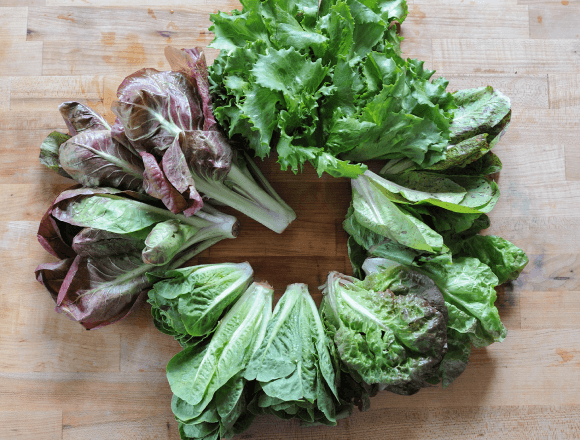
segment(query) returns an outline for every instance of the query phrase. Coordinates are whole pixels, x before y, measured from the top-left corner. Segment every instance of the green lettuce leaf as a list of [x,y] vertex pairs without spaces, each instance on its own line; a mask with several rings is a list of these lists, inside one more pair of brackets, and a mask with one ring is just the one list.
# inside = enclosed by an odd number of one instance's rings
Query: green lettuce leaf
[[209,334],[213,330],[225,309],[235,302],[248,287],[252,280],[253,271],[248,263],[225,263],[219,264],[201,265],[172,270],[159,274],[155,273],[148,276],[154,284],[149,293],[149,302],[152,306],[152,312],[155,318],[157,327],[168,328],[174,332],[199,337]]
[[212,400],[215,393],[231,379],[243,370],[251,358],[255,350],[262,342],[267,324],[271,315],[273,289],[266,285],[253,283],[220,321],[214,334],[207,345],[188,347],[173,357],[167,365],[167,378],[173,393],[182,400],[195,407],[190,417],[196,417],[203,413]]
[[475,235],[462,241],[461,245],[461,249],[458,253],[459,256],[473,257],[478,259],[489,267],[498,278],[498,283],[500,284],[517,279],[519,275],[528,263],[528,258],[522,249],[519,248],[509,241],[497,236],[491,235]]

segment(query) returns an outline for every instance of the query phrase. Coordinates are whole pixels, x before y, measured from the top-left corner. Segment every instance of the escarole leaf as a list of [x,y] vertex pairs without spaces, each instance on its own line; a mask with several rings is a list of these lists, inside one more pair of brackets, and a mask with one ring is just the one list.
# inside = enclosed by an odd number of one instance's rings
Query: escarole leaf
[[255,395],[254,412],[261,413],[271,413],[287,418],[297,417],[308,423],[336,424],[336,416],[335,403],[339,403],[334,369],[322,325],[315,305],[305,284],[294,284],[289,286],[275,308],[262,343],[256,351],[245,370],[244,377],[248,380],[257,380],[261,390]]
[[155,283],[153,288],[149,292],[149,302],[152,306],[152,311],[157,328],[166,333],[163,329],[170,329],[169,334],[178,335],[184,334],[197,337],[207,335],[213,330],[225,309],[236,301],[247,288],[253,279],[253,271],[248,263],[224,263],[222,264],[199,265],[160,273],[150,274],[150,280]]
[[366,171],[366,166],[348,162],[377,158],[387,159],[405,157],[422,166],[429,166],[444,158],[454,104],[452,96],[445,91],[447,81],[430,79],[434,72],[424,69],[422,62],[401,59],[400,40],[390,25],[394,20],[403,21],[407,14],[405,1],[357,1],[291,2],[269,0],[264,2],[250,1],[242,3],[243,10],[211,15],[215,37],[211,46],[222,51],[210,69],[209,79],[215,100],[216,117],[231,135],[244,136],[248,145],[260,157],[266,156],[272,147],[276,149],[281,167],[297,173],[309,161],[320,175],[325,172],[333,176],[354,178]]
[[364,282],[335,272],[330,273],[323,291],[324,296],[321,313],[328,336],[334,341],[341,361],[356,382],[364,382],[369,386],[373,384],[399,394],[412,394],[427,385],[427,380],[434,374],[447,349],[446,332],[447,315],[443,299],[432,281],[402,266],[387,268],[382,275]]

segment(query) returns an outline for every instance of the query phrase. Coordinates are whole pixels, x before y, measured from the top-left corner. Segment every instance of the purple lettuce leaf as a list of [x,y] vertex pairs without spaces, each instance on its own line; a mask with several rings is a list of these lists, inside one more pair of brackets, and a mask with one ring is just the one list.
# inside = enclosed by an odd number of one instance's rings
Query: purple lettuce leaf
[[47,252],[59,258],[73,258],[77,255],[73,247],[73,242],[76,235],[82,230],[83,226],[71,224],[66,221],[65,217],[57,218],[53,215],[55,211],[60,212],[72,201],[76,200],[81,197],[87,197],[100,194],[121,194],[131,199],[140,200],[148,200],[147,196],[131,191],[122,191],[111,188],[87,188],[76,185],[64,191],[54,200],[41,220],[37,236],[39,242]]
[[219,131],[187,131],[182,133],[179,140],[184,156],[190,170],[197,176],[212,180],[221,181],[225,179],[231,169],[233,156],[233,152],[226,137]]
[[37,239],[43,248],[52,255],[61,258],[70,258],[76,255],[70,244],[64,239],[56,219],[51,216],[53,204],[49,209],[42,218],[37,235]]
[[118,100],[112,103],[112,109],[123,126],[127,137],[137,151],[144,151],[161,156],[179,134],[183,130],[203,129],[203,116],[200,99],[193,83],[182,73],[169,71],[161,72],[154,69],[142,69],[125,78],[117,92]]
[[[91,329],[112,323],[128,315],[142,299],[143,293],[151,286],[144,274],[178,267],[203,250],[225,238],[235,238],[238,233],[238,222],[234,217],[221,213],[207,204],[194,216],[177,215],[156,205],[158,201],[143,194],[111,188],[94,188],[74,187],[59,195],[47,211],[39,227],[38,238],[45,249],[63,260],[59,263],[40,265],[36,271],[37,278],[47,289],[57,303],[57,310],[80,322],[86,328]],[[179,236],[167,236],[166,225],[175,226],[179,231]]]
[[55,303],[57,302],[58,294],[61,287],[74,260],[74,258],[67,258],[57,262],[41,264],[36,268],[35,273],[37,280],[47,289]]
[[59,156],[61,166],[73,179],[87,187],[95,187],[99,186],[112,187],[124,190],[142,191],[143,183],[143,166],[141,159],[113,138],[110,130],[92,130],[82,132],[63,143],[60,147]]
[[75,235],[72,241],[72,248],[76,255],[87,257],[98,257],[121,254],[130,252],[141,251],[144,246],[144,236],[146,239],[146,234],[120,234],[95,228],[88,227],[83,229]]
[[203,130],[208,131],[213,131],[218,129],[218,125],[214,116],[209,87],[208,70],[205,55],[200,47],[179,50],[168,45],[165,49],[165,55],[173,71],[177,71],[186,75],[190,80],[196,84],[199,95],[202,101],[203,114],[204,118]]
[[72,136],[85,131],[102,130],[110,130],[111,128],[107,121],[99,114],[83,104],[75,101],[70,101],[68,102],[64,102],[59,106],[59,110]]
[[183,211],[184,215],[189,216],[193,214],[203,207],[203,199],[196,189],[193,177],[189,170],[187,162],[177,138],[174,143],[167,149],[162,159],[162,168],[165,175],[171,184],[185,197],[189,199],[190,207]]
[[176,213],[182,212],[189,207],[188,203],[182,195],[173,186],[164,174],[156,159],[152,154],[142,151],[141,155],[145,169],[143,176],[144,178],[143,186],[147,194],[162,200],[164,204],[171,212]]
[[87,329],[97,328],[117,321],[127,316],[137,304],[150,285],[144,273],[151,268],[142,262],[140,253],[126,254],[94,258],[77,256],[73,262],[67,274],[60,287],[57,299],[57,311],[67,314],[74,320],[80,322]]

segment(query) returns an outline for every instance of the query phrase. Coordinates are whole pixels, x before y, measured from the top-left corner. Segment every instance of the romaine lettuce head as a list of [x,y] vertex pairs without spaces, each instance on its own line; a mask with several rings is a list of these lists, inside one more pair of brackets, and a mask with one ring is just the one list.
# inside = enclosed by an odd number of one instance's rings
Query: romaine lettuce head
[[[256,350],[262,343],[267,325],[272,313],[272,300],[273,290],[269,285],[261,283],[253,283],[243,294],[219,322],[215,331],[208,343],[188,347],[173,357],[167,365],[167,378],[172,391],[181,401],[191,420],[201,416],[218,396],[220,388],[225,387],[238,389],[243,388],[244,379],[242,373]],[[238,381],[237,385],[230,381]]]
[[340,359],[357,382],[364,382],[369,385],[378,384],[380,389],[385,389],[400,394],[412,394],[428,384],[429,379],[437,369],[447,349],[447,313],[441,294],[430,279],[402,266],[392,266],[365,282],[336,272],[331,272],[323,289],[324,296],[321,312],[327,335],[335,342]]
[[253,413],[261,414],[274,414],[284,419],[299,418],[303,423],[332,425],[336,425],[336,407],[338,400],[335,369],[328,343],[316,306],[305,284],[293,284],[288,286],[284,294],[277,304],[267,328],[265,337],[249,363],[244,374],[246,379],[259,381],[258,390],[251,405]]

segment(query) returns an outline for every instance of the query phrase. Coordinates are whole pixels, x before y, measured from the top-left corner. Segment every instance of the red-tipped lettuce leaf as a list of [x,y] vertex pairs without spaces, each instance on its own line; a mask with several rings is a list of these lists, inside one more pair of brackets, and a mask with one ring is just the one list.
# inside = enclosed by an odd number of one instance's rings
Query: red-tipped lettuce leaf
[[183,211],[184,215],[188,216],[193,214],[203,207],[203,201],[201,196],[195,188],[195,182],[189,170],[186,159],[180,146],[178,139],[166,150],[162,160],[162,166],[163,172],[167,179],[173,186],[178,191],[185,197],[189,199],[189,208]]
[[141,191],[143,186],[143,166],[139,157],[135,155],[112,137],[110,130],[92,130],[83,132],[71,138],[60,146],[59,157],[62,168],[75,180],[84,186],[91,187],[104,186],[137,191]]
[[141,69],[126,78],[120,86],[117,93],[118,100],[112,103],[112,109],[125,129],[125,134],[136,150],[149,152],[161,156],[179,134],[183,130],[203,129],[203,115],[198,94],[190,80],[180,72],[161,72],[154,69]]
[[128,254],[95,258],[76,257],[61,286],[57,300],[57,311],[62,312],[70,316],[73,320],[81,322],[85,328],[90,329],[113,323],[128,315],[138,300],[150,285],[144,273],[152,267],[143,264],[139,253]]
[[143,185],[145,190],[149,195],[162,200],[165,206],[173,213],[178,213],[188,208],[188,204],[184,197],[173,186],[164,174],[155,157],[151,154],[144,151],[140,152],[145,168]]
[[145,230],[145,234],[141,233],[131,234],[119,234],[94,228],[84,228],[74,236],[72,243],[72,248],[76,254],[85,257],[98,257],[121,254],[130,252],[141,251],[143,248],[148,229]]
[[107,121],[99,114],[83,104],[75,101],[70,101],[68,102],[64,102],[59,106],[59,110],[72,136],[85,131],[102,130],[110,130],[111,128]]
[[173,71],[178,71],[186,75],[190,80],[196,84],[198,92],[202,101],[202,106],[204,119],[203,130],[207,131],[212,130],[217,130],[217,123],[214,115],[209,88],[208,71],[205,55],[200,47],[179,50],[168,45],[165,49],[165,55]]
[[67,258],[54,263],[46,263],[38,266],[35,271],[36,278],[48,291],[56,304],[59,291],[66,276],[74,260],[73,258]]
[[180,144],[186,160],[190,169],[194,171],[195,175],[208,179],[220,181],[224,179],[230,171],[232,163],[233,153],[226,137],[219,131],[197,131],[184,131],[180,137]]

